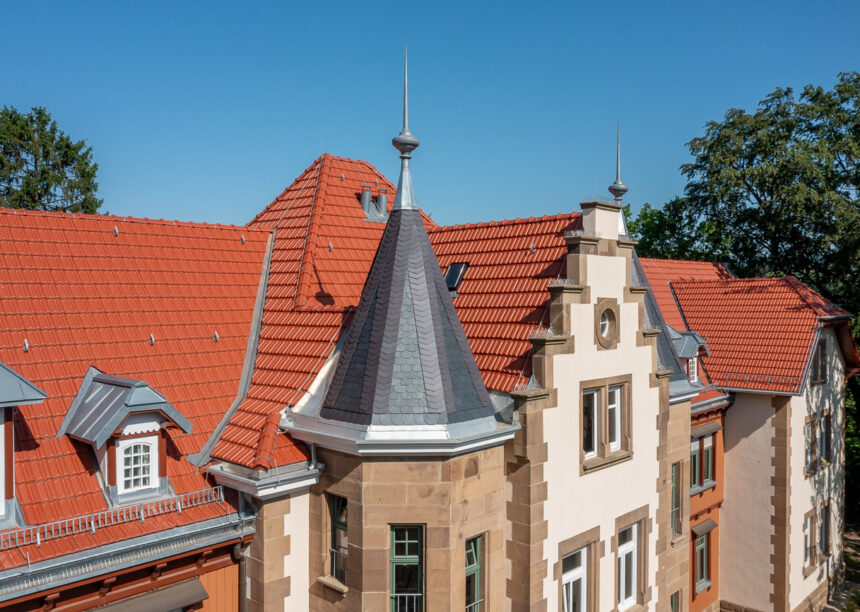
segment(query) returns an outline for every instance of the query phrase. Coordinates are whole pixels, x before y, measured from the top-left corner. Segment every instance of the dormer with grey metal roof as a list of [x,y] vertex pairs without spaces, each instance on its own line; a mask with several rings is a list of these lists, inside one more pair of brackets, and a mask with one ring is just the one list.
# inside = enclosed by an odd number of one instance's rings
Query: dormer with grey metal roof
[[40,403],[47,397],[47,394],[32,383],[5,364],[0,361],[0,408]]
[[64,435],[92,444],[96,448],[100,448],[125,424],[136,415],[150,414],[155,418],[169,423],[179,428],[186,433],[190,433],[193,427],[192,423],[185,417],[161,394],[150,387],[146,382],[107,375],[91,366],[59,429],[57,437]]

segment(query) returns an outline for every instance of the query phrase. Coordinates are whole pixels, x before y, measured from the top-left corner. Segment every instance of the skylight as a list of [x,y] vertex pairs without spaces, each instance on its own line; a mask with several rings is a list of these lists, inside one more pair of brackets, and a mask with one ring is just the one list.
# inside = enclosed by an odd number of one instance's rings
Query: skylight
[[456,262],[450,264],[447,269],[445,275],[445,281],[449,291],[455,291],[459,288],[469,264],[468,262]]

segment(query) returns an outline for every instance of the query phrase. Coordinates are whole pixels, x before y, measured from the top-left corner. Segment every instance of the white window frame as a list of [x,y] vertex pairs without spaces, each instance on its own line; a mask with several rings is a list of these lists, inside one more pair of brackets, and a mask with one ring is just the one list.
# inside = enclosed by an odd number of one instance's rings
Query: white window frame
[[[628,527],[621,529],[616,537],[620,540],[621,533],[631,529],[631,537],[630,541],[619,545],[617,551],[617,585],[618,611],[624,610],[634,605],[637,599],[638,583],[638,569],[637,565],[638,549],[638,525],[635,523]],[[623,591],[626,578],[625,559],[629,554],[631,557],[631,570],[632,576],[630,582],[632,591],[622,598]]]
[[571,599],[573,590],[573,586],[576,581],[581,581],[581,606],[579,610],[587,610],[588,602],[587,582],[588,574],[588,545],[563,556],[562,566],[565,558],[566,559],[580,553],[580,565],[577,567],[562,573],[562,584],[563,612],[572,612]]
[[[116,474],[117,492],[120,494],[151,490],[159,488],[159,436],[146,436],[122,439],[118,440],[116,444]],[[148,486],[129,487],[125,487],[125,451],[130,447],[141,444],[149,446],[149,456],[150,482]]]
[[[621,417],[623,397],[623,385],[616,385],[608,388],[607,393],[607,436],[610,452],[621,450],[621,439],[622,435],[621,426]],[[612,440],[609,433],[611,431],[609,425],[614,422],[615,429],[615,441]],[[616,402],[611,401],[614,395]]]
[[609,310],[607,309],[602,312],[599,319],[599,325],[600,335],[604,338],[606,338],[610,328],[611,323],[610,318]]
[[698,382],[698,369],[697,367],[698,363],[698,359],[695,355],[694,357],[688,359],[688,373],[689,381],[694,382]]
[[[600,394],[598,389],[587,390],[582,393],[582,405],[581,417],[583,421],[581,425],[582,433],[584,459],[590,459],[597,456],[599,435],[598,437],[599,425],[599,410]],[[585,442],[585,422],[584,418],[585,414],[585,397],[590,395],[593,398],[591,414],[592,414],[592,450],[588,452],[584,452]]]
[[808,566],[812,564],[813,546],[813,520],[812,516],[807,516],[804,521],[804,566]]

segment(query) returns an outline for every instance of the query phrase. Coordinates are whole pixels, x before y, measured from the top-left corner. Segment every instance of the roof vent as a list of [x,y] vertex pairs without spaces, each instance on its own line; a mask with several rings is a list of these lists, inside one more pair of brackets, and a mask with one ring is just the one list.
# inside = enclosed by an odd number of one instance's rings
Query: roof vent
[[387,214],[387,189],[381,188],[378,196],[377,197],[376,206],[378,214],[383,216]]
[[361,189],[360,200],[362,209],[366,215],[369,215],[371,211],[370,209],[371,205],[371,187],[367,184],[362,184]]
[[455,293],[458,289],[464,277],[466,271],[469,266],[469,262],[457,262],[449,264],[445,274],[445,280],[448,290]]

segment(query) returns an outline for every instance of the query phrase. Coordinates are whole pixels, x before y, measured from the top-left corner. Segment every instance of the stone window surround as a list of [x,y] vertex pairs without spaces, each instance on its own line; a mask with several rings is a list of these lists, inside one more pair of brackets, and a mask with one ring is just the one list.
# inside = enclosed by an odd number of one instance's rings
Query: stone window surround
[[818,531],[819,536],[825,520],[827,521],[827,548],[825,552],[821,548],[821,541],[818,542],[819,545],[817,549],[818,561],[819,565],[832,555],[832,520],[830,514],[830,500],[824,502],[819,506],[817,515]]
[[[633,455],[632,436],[632,376],[628,374],[608,378],[588,380],[580,382],[579,407],[579,434],[580,476],[631,459]],[[597,456],[586,459],[584,449],[584,433],[582,413],[582,400],[584,392],[598,390],[597,429]],[[621,448],[616,451],[610,451],[608,436],[608,389],[613,386],[621,386],[621,429],[620,436]]]
[[[615,298],[598,298],[594,306],[594,327],[595,343],[598,350],[611,350],[617,348],[620,325],[620,311],[618,303]],[[600,333],[600,319],[602,314],[606,309],[612,312],[614,319],[608,332],[605,336]]]
[[[820,455],[818,446],[819,440],[819,433],[818,418],[816,414],[808,414],[804,421],[804,428],[803,432],[804,438],[804,478],[808,478],[817,473],[820,466]],[[809,432],[811,424],[811,437]],[[825,412],[829,415],[829,410]]]
[[618,556],[618,547],[617,538],[620,531],[632,525],[637,523],[637,602],[623,611],[642,612],[648,609],[647,604],[651,601],[652,589],[647,583],[649,571],[648,560],[648,543],[652,528],[649,505],[647,504],[616,518],[614,533],[610,540],[610,549],[613,554],[613,565],[615,569],[613,584],[613,595],[615,605],[610,612],[618,612],[618,574],[617,570]]
[[348,591],[347,585],[343,583],[331,574],[332,560],[331,551],[330,551],[333,523],[329,506],[329,500],[331,496],[340,497],[347,500],[347,510],[349,513],[349,500],[341,493],[330,490],[326,490],[319,497],[322,509],[321,515],[322,519],[321,532],[324,541],[320,543],[323,559],[323,573],[317,578],[317,582],[330,589],[344,596]]
[[[813,507],[804,515],[803,520],[804,545],[803,552],[804,557],[803,576],[805,579],[814,572],[818,564],[817,537],[817,509]],[[808,563],[806,559],[806,541],[807,533],[809,538],[810,557]],[[809,533],[807,530],[807,524],[809,520]]]
[[827,345],[826,338],[820,338],[814,349],[810,371],[810,385],[817,385],[825,384],[828,380],[826,362],[827,364]]
[[586,610],[590,612],[598,610],[599,604],[599,560],[605,556],[605,542],[600,540],[600,529],[598,525],[588,530],[564,540],[558,544],[558,560],[553,566],[553,578],[557,582],[558,604],[559,612],[563,610],[562,578],[563,560],[564,556],[582,548],[587,548],[586,569],[586,584],[587,588],[586,603]]

